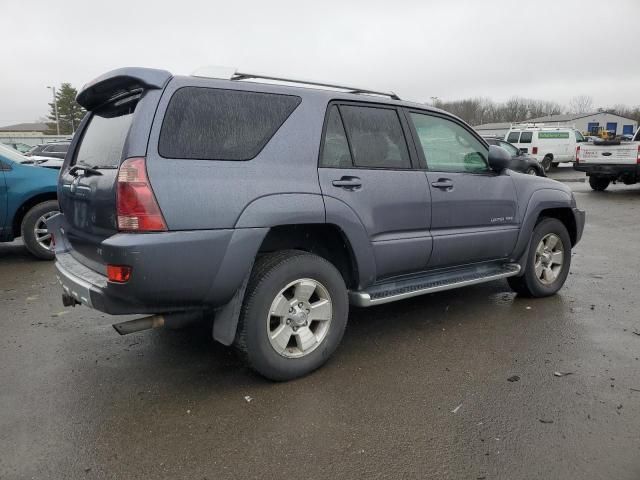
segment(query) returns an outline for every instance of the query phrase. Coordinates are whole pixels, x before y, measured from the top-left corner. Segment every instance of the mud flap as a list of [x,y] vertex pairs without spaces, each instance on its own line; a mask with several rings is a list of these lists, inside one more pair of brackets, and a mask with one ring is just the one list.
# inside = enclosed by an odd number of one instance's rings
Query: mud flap
[[251,275],[251,268],[249,273],[245,278],[231,300],[225,305],[215,311],[212,335],[215,340],[227,346],[231,345],[234,342],[245,292]]

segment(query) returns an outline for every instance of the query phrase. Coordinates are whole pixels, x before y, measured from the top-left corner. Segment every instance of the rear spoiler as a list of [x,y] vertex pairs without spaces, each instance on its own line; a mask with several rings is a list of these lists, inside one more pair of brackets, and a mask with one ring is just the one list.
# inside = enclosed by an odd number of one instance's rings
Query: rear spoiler
[[115,96],[119,96],[127,92],[142,89],[159,89],[163,88],[173,75],[169,72],[164,70],[145,68],[131,67],[133,68],[123,68],[110,71],[98,77],[85,85],[79,93],[76,100],[81,106],[90,111],[103,104]]

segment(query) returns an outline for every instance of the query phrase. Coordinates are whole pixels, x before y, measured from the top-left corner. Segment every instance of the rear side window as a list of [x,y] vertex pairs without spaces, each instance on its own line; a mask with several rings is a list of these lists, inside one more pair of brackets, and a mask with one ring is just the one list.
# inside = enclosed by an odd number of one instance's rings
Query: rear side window
[[87,165],[96,168],[111,168],[119,166],[121,160],[125,141],[130,128],[135,108],[140,95],[119,101],[115,104],[96,110],[93,114],[84,132],[74,163]]
[[522,132],[520,136],[520,143],[532,143],[532,140],[533,132]]
[[408,149],[398,115],[395,109],[342,105],[340,109],[356,166],[361,167],[376,168],[407,169],[411,167]]
[[520,132],[510,132],[507,139],[507,142],[512,143],[519,143],[519,138]]
[[170,100],[161,129],[159,144],[159,152],[161,156],[169,158],[216,160],[232,160],[239,161],[252,159],[260,152],[283,123],[301,102],[301,98],[296,96],[198,87],[186,87],[178,90]]
[[346,135],[339,111],[337,106],[333,105],[330,110],[327,122],[321,157],[320,166],[331,168],[348,168],[352,166],[352,160]]

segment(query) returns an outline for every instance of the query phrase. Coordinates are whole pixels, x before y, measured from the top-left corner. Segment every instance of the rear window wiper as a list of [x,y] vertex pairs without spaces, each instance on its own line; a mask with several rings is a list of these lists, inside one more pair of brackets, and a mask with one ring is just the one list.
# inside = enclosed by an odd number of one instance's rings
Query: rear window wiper
[[84,170],[85,174],[98,175],[103,175],[101,171],[96,168],[85,164],[80,163],[75,165],[70,168],[69,173],[74,176],[77,176],[76,172],[79,170]]

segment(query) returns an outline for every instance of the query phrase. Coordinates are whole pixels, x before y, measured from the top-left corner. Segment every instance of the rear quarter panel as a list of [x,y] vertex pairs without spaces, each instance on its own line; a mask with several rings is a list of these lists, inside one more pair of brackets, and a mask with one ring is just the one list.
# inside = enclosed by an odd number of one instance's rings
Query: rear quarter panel
[[[169,229],[174,230],[266,227],[284,223],[324,222],[324,209],[317,174],[317,156],[327,100],[312,95],[305,97],[264,148],[254,159],[245,161],[193,160],[162,158],[158,152],[159,136],[165,111],[172,95],[180,88],[186,86],[247,90],[246,84],[195,78],[176,77],[168,85],[160,102],[151,132],[147,156],[147,167],[150,180]],[[250,84],[251,91],[283,93],[265,84]]]

